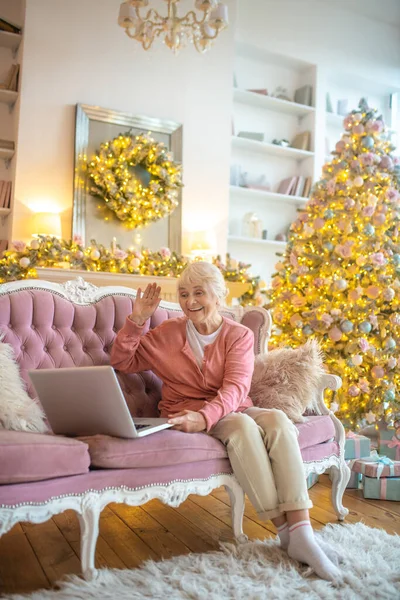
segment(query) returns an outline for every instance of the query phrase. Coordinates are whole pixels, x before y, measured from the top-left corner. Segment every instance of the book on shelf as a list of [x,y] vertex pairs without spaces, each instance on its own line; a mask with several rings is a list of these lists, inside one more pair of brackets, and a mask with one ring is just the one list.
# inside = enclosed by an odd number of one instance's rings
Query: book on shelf
[[12,33],[21,34],[22,28],[2,18],[0,18],[0,30],[1,30]]
[[293,189],[295,189],[297,178],[298,177],[294,176],[285,179],[280,182],[277,193],[285,195],[293,195]]
[[310,131],[305,131],[296,135],[293,140],[290,147],[294,148],[307,151],[310,149],[310,145],[311,137]]
[[15,149],[15,145],[14,141],[0,139],[0,149],[14,150]]
[[0,240],[0,258],[2,254],[2,253],[7,250],[8,246],[8,240]]
[[295,91],[294,98],[294,102],[300,104],[308,106],[312,106],[312,86],[310,85],[305,85]]
[[293,195],[295,196],[302,197],[304,191],[305,183],[305,177],[301,175],[297,177],[296,185],[294,189]]
[[310,194],[311,186],[312,182],[312,178],[310,177],[306,177],[303,191],[302,196],[308,198]]
[[0,184],[0,208],[10,208],[11,200],[11,181],[1,181]]
[[268,90],[266,88],[263,88],[259,89],[247,89],[246,91],[257,94],[264,95],[268,95]]
[[9,90],[13,91],[17,91],[18,87],[19,73],[20,69],[20,65],[19,64],[15,64],[13,65],[12,66],[13,70],[10,82],[7,88]]
[[0,87],[1,89],[12,90],[12,86],[14,83],[14,78],[15,80],[15,85],[17,84],[15,74],[17,67],[19,72],[19,65],[13,64],[10,68],[5,79],[3,83],[0,83]]

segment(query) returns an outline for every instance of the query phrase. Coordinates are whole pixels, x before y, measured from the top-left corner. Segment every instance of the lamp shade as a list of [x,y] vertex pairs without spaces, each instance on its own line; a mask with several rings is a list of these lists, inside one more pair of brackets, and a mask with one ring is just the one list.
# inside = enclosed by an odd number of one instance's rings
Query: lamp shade
[[56,213],[38,212],[39,213],[34,213],[33,218],[32,227],[33,231],[33,235],[47,235],[57,237],[61,237],[61,221],[60,214]]

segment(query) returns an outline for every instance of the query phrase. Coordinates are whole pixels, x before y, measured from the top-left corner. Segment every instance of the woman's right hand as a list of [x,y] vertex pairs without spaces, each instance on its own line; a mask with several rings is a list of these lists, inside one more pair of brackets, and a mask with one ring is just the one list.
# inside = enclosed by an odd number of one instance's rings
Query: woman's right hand
[[137,294],[132,312],[129,318],[137,324],[141,326],[146,322],[146,320],[152,316],[156,310],[161,300],[160,293],[162,288],[155,283],[152,284],[148,284],[142,295],[142,289],[138,287]]

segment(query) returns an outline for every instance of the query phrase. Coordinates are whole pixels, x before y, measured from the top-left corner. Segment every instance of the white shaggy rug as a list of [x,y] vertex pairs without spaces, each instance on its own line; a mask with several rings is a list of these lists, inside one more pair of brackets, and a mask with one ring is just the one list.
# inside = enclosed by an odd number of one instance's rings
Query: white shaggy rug
[[313,600],[317,599],[326,600],[400,600],[400,536],[392,536],[381,530],[370,528],[362,524],[335,525],[327,525],[319,535],[342,553],[344,560],[342,566],[345,582],[340,588],[334,588],[329,583],[308,574],[304,568],[288,559],[287,555],[279,549],[276,540],[254,541],[240,545],[224,544],[221,551],[199,554],[191,554],[158,562],[148,561],[140,568],[132,570],[102,570],[94,582],[86,582],[74,575],[60,585],[60,591],[39,591],[27,596],[2,596],[8,600],[47,600],[141,600],[145,599],[192,600]]

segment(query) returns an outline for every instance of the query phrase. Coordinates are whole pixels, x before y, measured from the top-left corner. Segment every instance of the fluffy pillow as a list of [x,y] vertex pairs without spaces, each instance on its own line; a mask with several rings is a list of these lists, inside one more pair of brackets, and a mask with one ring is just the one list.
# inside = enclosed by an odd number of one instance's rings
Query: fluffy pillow
[[295,349],[289,349],[285,348],[274,350],[269,353],[256,356],[251,388],[249,394],[255,406],[263,408],[274,408],[282,410],[294,422],[301,422],[305,420],[303,415],[306,410],[314,408],[316,395],[321,375],[325,373],[322,352],[316,340],[308,340],[306,344]]
[[26,393],[24,384],[20,376],[18,365],[15,361],[12,347],[8,344],[0,342],[0,429],[46,433],[48,429],[44,421],[45,416],[40,406]]

